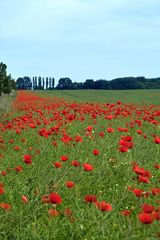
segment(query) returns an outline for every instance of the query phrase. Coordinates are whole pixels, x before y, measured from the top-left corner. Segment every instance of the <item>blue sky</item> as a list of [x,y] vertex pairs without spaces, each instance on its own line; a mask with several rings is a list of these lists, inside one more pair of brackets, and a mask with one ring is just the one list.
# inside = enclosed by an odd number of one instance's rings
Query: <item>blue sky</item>
[[6,0],[0,2],[1,13],[0,16],[0,60],[8,65],[8,71],[15,79],[22,76],[40,76],[44,77],[51,76],[55,77],[56,84],[61,77],[70,77],[73,81],[84,81],[88,78],[109,80],[117,77],[132,76],[160,77],[160,68],[159,64],[160,60],[160,0]]

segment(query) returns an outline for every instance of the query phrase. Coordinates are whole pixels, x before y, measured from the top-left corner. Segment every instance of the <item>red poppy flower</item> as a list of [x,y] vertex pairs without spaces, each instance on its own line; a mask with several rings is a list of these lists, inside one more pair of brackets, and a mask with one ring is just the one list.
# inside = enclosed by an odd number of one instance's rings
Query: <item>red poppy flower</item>
[[50,200],[48,195],[45,195],[41,197],[41,201],[44,203],[50,203]]
[[83,142],[83,140],[81,136],[80,135],[76,135],[78,136],[75,136],[75,142]]
[[49,197],[50,202],[56,204],[61,204],[62,203],[62,199],[61,198],[59,194],[58,196],[58,194],[54,192],[50,194]]
[[154,196],[159,195],[160,195],[160,188],[154,188],[150,190],[152,191],[152,193]]
[[98,149],[94,149],[93,152],[94,155],[96,156],[100,154],[100,151]]
[[77,160],[73,160],[71,163],[71,165],[75,166],[76,167],[80,166],[80,164]]
[[122,152],[128,152],[129,148],[125,146],[121,146],[120,148],[119,146],[119,151]]
[[9,210],[13,207],[9,204],[7,203],[0,203],[0,208],[4,209],[5,210]]
[[140,135],[144,132],[140,129],[141,130],[136,130],[136,132]]
[[93,132],[92,131],[93,127],[91,125],[86,128],[85,127],[85,131]]
[[48,211],[48,215],[54,217],[59,215],[59,212],[55,209],[49,209]]
[[142,206],[142,211],[146,213],[152,213],[153,209],[154,211],[154,206],[144,203]]
[[65,208],[63,212],[65,214],[63,215],[70,216],[72,215],[72,210],[69,208]]
[[86,195],[84,199],[85,199],[85,202],[90,202],[88,203],[97,202],[97,199],[95,195],[89,195],[91,194],[87,195]]
[[69,182],[66,182],[66,186],[67,188],[71,188],[75,186],[75,183],[71,181],[67,181]]
[[5,193],[4,188],[0,187],[0,194],[4,194]]
[[2,176],[6,176],[7,172],[5,171],[1,171],[1,174]]
[[62,163],[58,162],[55,162],[54,165],[56,168],[61,168],[62,167]]
[[27,197],[24,195],[23,194],[21,198],[23,203],[28,203],[29,202]]
[[111,211],[112,210],[112,206],[110,204],[105,202],[106,201],[102,201],[97,204],[99,209],[102,211]]
[[93,166],[87,163],[84,163],[83,166],[85,171],[91,171],[95,168]]
[[160,169],[160,164],[155,164],[154,167],[156,169]]
[[62,161],[67,161],[68,160],[68,156],[62,155],[61,158]]
[[15,168],[14,166],[14,170],[18,172],[21,172],[23,170],[22,166],[16,166]]
[[154,220],[152,215],[148,213],[140,213],[139,215],[139,219],[142,223],[147,224],[151,224],[153,221]]
[[112,128],[107,128],[107,132],[109,133],[113,133],[114,131],[114,129]]
[[121,211],[121,214],[125,216],[130,216],[131,215],[131,211],[129,210],[125,210]]
[[144,192],[144,191],[140,189],[136,189],[136,188],[132,190],[135,195],[135,196],[140,197],[141,197]]
[[154,141],[156,144],[160,144],[160,137],[156,137],[155,136]]
[[20,147],[19,146],[15,146],[13,149],[17,151],[21,150],[20,149]]
[[32,164],[32,160],[31,155],[27,154],[29,155],[25,155],[23,156],[24,162],[24,163],[28,164]]
[[139,182],[149,183],[149,179],[146,177],[144,177],[140,175],[138,177]]
[[100,133],[99,131],[99,136],[103,138],[105,135],[105,133],[101,131]]

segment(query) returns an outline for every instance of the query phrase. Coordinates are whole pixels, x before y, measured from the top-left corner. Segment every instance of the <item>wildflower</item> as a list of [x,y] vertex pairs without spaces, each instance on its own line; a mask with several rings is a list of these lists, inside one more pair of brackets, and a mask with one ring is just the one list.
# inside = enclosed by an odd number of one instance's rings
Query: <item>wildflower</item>
[[139,182],[149,183],[149,179],[146,177],[144,177],[140,175],[138,177]]
[[107,132],[109,133],[113,133],[114,131],[114,129],[112,128],[107,128]]
[[142,211],[145,213],[149,213],[153,212],[154,208],[153,206],[145,203],[142,205]]
[[83,142],[83,140],[81,136],[80,135],[76,135],[78,136],[75,136],[75,142]]
[[83,166],[85,171],[91,171],[95,168],[93,166],[87,163],[84,163]]
[[0,208],[4,209],[5,210],[9,210],[13,207],[9,204],[7,203],[0,203]]
[[160,169],[160,164],[155,164],[154,167],[156,169]]
[[62,155],[61,158],[62,161],[67,161],[68,160],[68,156]]
[[0,194],[4,194],[5,192],[3,187],[0,187]]
[[75,183],[71,181],[67,181],[69,182],[66,182],[66,186],[67,188],[71,188],[75,186]]
[[132,190],[132,192],[136,195],[134,196],[141,197],[144,192],[143,190],[135,188],[135,189]]
[[14,166],[14,170],[18,172],[21,172],[23,170],[22,166],[16,166],[15,168]]
[[23,156],[24,162],[24,163],[28,164],[32,164],[32,160],[31,155],[27,154],[29,155],[25,155]]
[[23,194],[21,198],[23,203],[28,203],[28,198],[24,195]]
[[96,156],[100,154],[100,151],[98,149],[94,149],[93,152],[94,155]]
[[142,223],[147,224],[151,224],[153,221],[154,220],[152,215],[148,213],[140,213],[139,215],[139,219]]
[[50,203],[50,200],[48,195],[44,195],[41,197],[41,201],[44,203]]
[[62,163],[58,162],[55,162],[54,165],[56,168],[61,168],[62,167]]
[[48,215],[54,217],[59,215],[59,212],[55,209],[52,208],[48,210]]
[[56,204],[61,204],[62,203],[62,199],[61,198],[59,194],[58,196],[58,194],[54,192],[50,194],[49,197],[50,202]]
[[71,165],[75,166],[76,167],[80,166],[80,164],[77,160],[73,160],[71,163]]
[[87,202],[92,203],[93,202],[97,202],[97,199],[95,195],[92,195],[88,194],[90,195],[86,195],[84,199],[86,203]]
[[131,215],[131,211],[129,210],[125,210],[121,211],[121,214],[125,216],[130,216]]
[[112,210],[112,206],[110,204],[105,202],[106,201],[102,201],[97,204],[99,209],[102,211],[111,211]]
[[160,144],[160,137],[156,137],[155,136],[154,141],[156,144]]

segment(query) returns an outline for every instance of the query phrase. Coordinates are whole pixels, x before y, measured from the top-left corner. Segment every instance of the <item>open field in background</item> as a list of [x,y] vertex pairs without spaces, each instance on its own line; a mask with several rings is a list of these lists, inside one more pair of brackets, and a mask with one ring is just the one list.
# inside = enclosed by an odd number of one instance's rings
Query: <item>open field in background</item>
[[108,91],[81,90],[73,91],[55,91],[19,91],[13,104],[13,108],[7,113],[1,114],[0,125],[0,240],[121,240],[160,240],[160,100],[160,90]]
[[91,101],[103,103],[104,102],[115,102],[118,100],[127,103],[131,102],[132,103],[156,104],[160,104],[160,89],[156,90],[64,90],[44,91],[34,91],[39,94],[43,94],[43,96],[49,96],[53,97],[56,96],[60,98],[64,98],[65,100],[82,102],[93,102]]

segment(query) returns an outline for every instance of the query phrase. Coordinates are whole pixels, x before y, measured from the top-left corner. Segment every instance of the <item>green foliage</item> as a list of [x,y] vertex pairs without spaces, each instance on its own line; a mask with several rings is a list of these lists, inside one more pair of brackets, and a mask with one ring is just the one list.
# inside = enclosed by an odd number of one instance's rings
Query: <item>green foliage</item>
[[7,76],[6,76],[3,81],[3,86],[2,90],[4,94],[9,94],[10,93],[12,89],[12,84],[11,86],[12,80],[11,75]]
[[73,88],[73,84],[71,79],[66,77],[67,78],[60,78],[57,86],[56,89],[72,89]]
[[6,72],[7,66],[3,63],[1,61],[0,66],[0,96],[2,94],[3,90],[3,83],[6,77]]
[[1,62],[0,65],[0,94],[1,96],[2,92],[5,94],[9,94],[13,88],[14,90],[15,88],[15,83],[11,76],[12,75],[7,75],[7,65]]
[[16,82],[17,89],[20,90],[20,89],[23,90],[31,90],[32,88],[32,84],[31,79],[27,76],[26,76],[22,78],[18,78]]
[[45,79],[41,77],[33,77],[32,81],[29,77],[19,78],[17,80],[17,89],[36,90],[51,90],[56,89],[61,90],[74,89],[72,90],[85,89],[91,89],[112,90],[123,90],[144,89],[160,89],[160,78],[152,78],[148,79],[140,76],[141,77],[131,77],[117,78],[110,81],[108,81],[104,79],[100,79],[95,81],[92,79],[88,79],[84,82],[72,82],[72,81],[69,77],[60,78],[56,87],[54,86],[55,84],[55,79],[50,77]]

